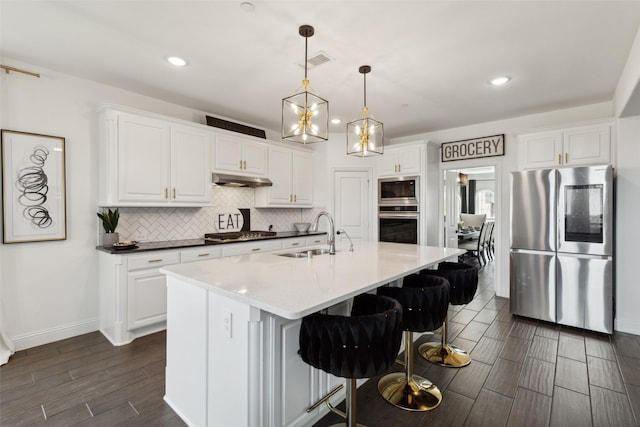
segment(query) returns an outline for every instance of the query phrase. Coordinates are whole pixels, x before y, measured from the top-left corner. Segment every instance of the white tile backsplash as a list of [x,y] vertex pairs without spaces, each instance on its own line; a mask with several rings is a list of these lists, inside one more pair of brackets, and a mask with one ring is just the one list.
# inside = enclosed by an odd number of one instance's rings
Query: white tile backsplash
[[[214,226],[215,214],[229,208],[249,208],[251,215],[251,230],[267,230],[271,224],[274,231],[294,231],[294,222],[312,222],[318,212],[325,208],[302,209],[288,208],[267,208],[255,209],[254,204],[254,188],[230,188],[218,186],[212,188],[213,207],[199,208],[172,208],[168,207],[156,208],[120,208],[120,220],[116,231],[120,233],[120,240],[155,241],[162,241],[201,238],[206,233],[216,231]],[[320,229],[326,229],[326,221],[320,221]]]

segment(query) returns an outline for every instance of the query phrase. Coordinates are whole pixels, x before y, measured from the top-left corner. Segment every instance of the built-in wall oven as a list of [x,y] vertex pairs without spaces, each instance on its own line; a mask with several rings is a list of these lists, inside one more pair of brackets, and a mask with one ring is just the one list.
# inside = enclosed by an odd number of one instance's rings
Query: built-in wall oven
[[378,215],[379,231],[379,241],[384,242],[409,243],[418,244],[419,217],[418,206],[380,206]]
[[407,243],[417,244],[419,233],[419,177],[415,176],[404,177],[382,178],[378,180],[378,221],[379,241],[384,242]]

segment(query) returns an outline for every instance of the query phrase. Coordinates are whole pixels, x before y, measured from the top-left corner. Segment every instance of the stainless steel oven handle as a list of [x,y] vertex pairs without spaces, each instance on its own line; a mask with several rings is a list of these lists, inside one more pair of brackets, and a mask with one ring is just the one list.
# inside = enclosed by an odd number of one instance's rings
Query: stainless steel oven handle
[[417,219],[419,218],[419,214],[414,212],[399,212],[395,213],[387,212],[382,212],[378,214],[378,217],[384,219]]

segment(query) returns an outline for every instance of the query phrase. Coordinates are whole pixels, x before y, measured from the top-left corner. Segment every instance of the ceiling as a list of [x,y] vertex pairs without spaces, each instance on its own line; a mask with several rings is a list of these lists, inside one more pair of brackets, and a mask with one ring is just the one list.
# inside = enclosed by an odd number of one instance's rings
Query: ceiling
[[[281,100],[300,86],[304,73],[304,38],[297,33],[303,23],[315,26],[315,35],[308,40],[309,58],[322,51],[333,60],[308,70],[311,86],[330,103],[330,116],[342,118],[341,125],[330,125],[333,132],[344,131],[346,123],[359,113],[363,103],[363,79],[357,68],[366,63],[373,68],[367,76],[367,104],[372,114],[385,125],[385,138],[393,138],[546,111],[611,100],[640,23],[640,1],[378,1],[298,0],[286,1],[252,0],[252,7],[241,7],[241,1],[214,0],[204,1],[25,1],[1,0],[0,5],[0,52],[3,61],[15,60],[86,78],[266,129],[279,130],[281,125]],[[178,55],[189,61],[187,66],[179,69],[165,62],[168,55]],[[502,87],[492,87],[487,81],[502,74],[513,79]]]

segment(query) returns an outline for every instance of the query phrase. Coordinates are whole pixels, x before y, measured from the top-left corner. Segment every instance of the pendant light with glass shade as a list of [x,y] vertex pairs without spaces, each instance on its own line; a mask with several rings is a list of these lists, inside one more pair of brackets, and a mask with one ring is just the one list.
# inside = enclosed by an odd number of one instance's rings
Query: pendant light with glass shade
[[299,27],[299,34],[305,38],[305,59],[304,64],[305,74],[302,82],[302,86],[298,88],[294,94],[282,100],[282,138],[289,141],[305,144],[326,141],[328,138],[328,101],[318,96],[309,85],[309,81],[307,77],[307,46],[308,38],[314,35],[314,28],[309,25],[303,25]]
[[359,66],[359,71],[364,77],[364,104],[361,114],[355,119],[347,124],[347,154],[351,155],[364,157],[383,154],[384,148],[383,140],[384,136],[383,124],[371,116],[366,105],[366,74],[371,71],[371,67],[368,65]]

